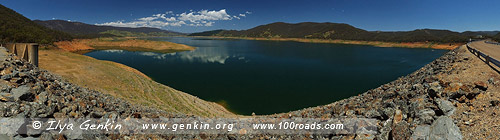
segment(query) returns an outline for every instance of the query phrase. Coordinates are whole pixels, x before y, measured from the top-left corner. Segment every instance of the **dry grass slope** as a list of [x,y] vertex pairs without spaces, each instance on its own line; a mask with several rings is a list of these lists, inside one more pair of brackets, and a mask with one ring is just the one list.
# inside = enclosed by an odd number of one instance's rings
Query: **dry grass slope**
[[133,103],[155,107],[163,110],[206,117],[230,117],[235,115],[216,103],[204,101],[196,97],[161,84],[154,81],[140,72],[132,68],[115,62],[98,60],[90,57],[61,50],[56,49],[40,50],[39,59],[40,67],[54,73],[59,75],[73,83],[121,98]]

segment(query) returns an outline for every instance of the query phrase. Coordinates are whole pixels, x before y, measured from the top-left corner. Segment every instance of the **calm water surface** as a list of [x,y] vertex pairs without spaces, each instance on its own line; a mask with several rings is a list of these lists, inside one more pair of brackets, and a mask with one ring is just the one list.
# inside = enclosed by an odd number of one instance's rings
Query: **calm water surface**
[[106,50],[96,51],[84,54],[102,60],[108,60],[124,64],[135,68],[149,76],[156,81],[196,96],[205,100],[217,102],[236,113],[248,115],[254,112],[258,114],[268,114],[286,112],[299,109],[326,104],[362,93],[367,90],[374,88],[408,74],[416,70],[442,55],[446,50],[397,48],[386,48],[358,45],[330,44],[246,40],[216,40],[176,37],[174,38],[150,38],[154,40],[161,40],[184,44],[197,47],[195,51],[190,51],[164,54],[148,52],[131,52],[119,50]]

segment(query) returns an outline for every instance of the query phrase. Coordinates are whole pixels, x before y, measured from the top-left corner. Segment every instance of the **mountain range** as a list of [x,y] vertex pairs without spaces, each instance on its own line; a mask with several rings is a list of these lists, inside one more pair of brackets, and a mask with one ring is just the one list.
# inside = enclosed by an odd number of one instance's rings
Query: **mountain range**
[[45,21],[37,20],[33,21],[27,18],[13,10],[0,4],[0,43],[21,42],[32,42],[44,44],[50,44],[53,42],[65,40],[70,40],[74,38],[85,38],[108,37],[131,37],[146,36],[173,36],[186,35],[181,33],[154,28],[145,27],[135,28],[124,27],[102,26],[92,25],[84,23],[59,20],[49,20]]
[[485,37],[500,36],[500,31],[476,31],[456,32],[447,30],[427,29],[419,29],[411,31],[397,31],[393,32],[387,31],[368,31],[354,27],[350,25],[341,23],[325,23],[305,22],[292,24],[292,23],[277,22],[259,26],[246,30],[215,30],[189,34],[189,36],[210,36],[233,37],[249,37],[272,38],[303,38],[326,39],[358,40],[367,41],[407,42],[440,42],[444,43],[459,42],[465,42],[470,38]]
[[62,31],[76,36],[80,38],[89,38],[107,36],[172,36],[185,35],[182,33],[164,30],[156,28],[144,27],[135,28],[125,27],[103,26],[93,25],[80,22],[73,22],[61,20],[48,20],[44,21],[38,20],[33,21],[38,24],[54,30]]

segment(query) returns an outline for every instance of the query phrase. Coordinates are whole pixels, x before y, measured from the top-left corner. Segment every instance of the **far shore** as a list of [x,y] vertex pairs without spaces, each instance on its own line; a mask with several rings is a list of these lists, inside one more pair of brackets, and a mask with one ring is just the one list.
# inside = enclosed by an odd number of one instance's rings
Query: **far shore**
[[430,48],[435,49],[452,50],[464,44],[462,43],[444,43],[422,42],[393,42],[371,41],[365,41],[345,40],[341,40],[335,39],[337,40],[321,39],[316,39],[294,38],[270,38],[248,37],[232,37],[210,36],[190,36],[192,37],[203,38],[226,39],[236,39],[253,40],[257,40],[280,41],[293,41],[309,43],[326,43],[345,44],[366,45],[370,45],[380,47],[390,47],[413,48]]

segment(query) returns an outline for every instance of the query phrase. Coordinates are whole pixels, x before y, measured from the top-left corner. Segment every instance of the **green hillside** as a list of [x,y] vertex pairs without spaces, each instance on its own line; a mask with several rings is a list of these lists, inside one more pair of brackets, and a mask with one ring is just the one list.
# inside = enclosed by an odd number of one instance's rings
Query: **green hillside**
[[494,40],[498,42],[500,42],[500,33],[499,33],[492,37],[493,39]]
[[460,33],[447,30],[425,29],[421,29],[410,31],[391,32],[379,31],[368,31],[351,26],[351,25],[339,23],[322,23],[306,22],[293,24],[280,22],[273,23],[259,26],[246,30],[237,31],[235,30],[216,30],[190,34],[190,36],[215,36],[238,37],[251,37],[274,38],[303,38],[326,39],[356,40],[367,41],[376,41],[399,42],[442,42],[440,43],[462,42],[466,41],[469,37],[484,33],[485,34],[490,34],[493,32],[474,32]]
[[49,29],[39,25],[27,18],[11,9],[8,8],[0,4],[0,43],[17,42],[31,42],[45,44],[49,44],[55,41],[66,40],[72,39],[70,35],[62,32]]

